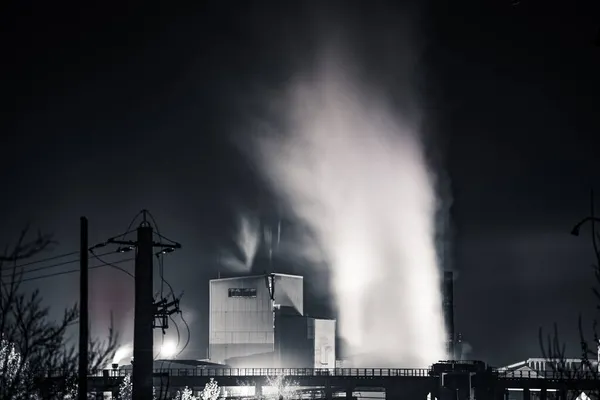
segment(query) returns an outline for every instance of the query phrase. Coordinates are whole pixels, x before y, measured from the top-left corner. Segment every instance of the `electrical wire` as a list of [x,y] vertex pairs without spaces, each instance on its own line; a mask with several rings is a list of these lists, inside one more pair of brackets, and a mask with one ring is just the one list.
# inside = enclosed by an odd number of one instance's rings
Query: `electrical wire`
[[[157,257],[159,265],[159,274],[161,281],[161,299],[164,298],[164,283],[168,286],[172,296],[175,300],[175,294],[173,288],[169,282],[164,278],[164,258],[160,256],[164,256],[163,252],[157,254]],[[183,353],[189,344],[191,337],[191,332],[187,323],[183,317],[181,310],[179,310],[180,317],[184,323],[186,327],[187,331],[187,338],[186,343],[182,349],[173,357],[176,358]],[[157,236],[162,239],[169,241],[175,244],[179,244],[178,243],[167,238],[160,233],[160,229],[154,217],[150,211],[145,210],[155,227]],[[181,337],[179,327],[171,316],[169,317],[173,322],[178,334],[178,343],[177,347],[179,347]],[[161,367],[162,369],[162,362]],[[164,334],[163,337],[164,340]]]
[[130,233],[134,232],[136,230],[132,229],[131,229],[133,225],[140,215],[142,215],[145,210],[141,210],[135,215],[129,224],[124,233],[111,237],[108,241],[119,238],[124,237]]
[[[176,330],[177,334],[177,341],[176,348],[179,348],[181,341],[181,337],[179,328],[176,322],[171,315],[169,318],[172,322]],[[170,384],[170,372],[167,378],[167,379],[167,381],[165,391],[165,400],[169,390]],[[159,369],[162,371],[163,366],[165,362],[169,362],[169,370],[170,368],[170,364],[174,362],[173,358],[172,360],[166,361],[168,360],[161,360],[161,364]],[[163,377],[161,374],[161,380],[160,389],[162,395],[163,385]],[[163,333],[162,338],[164,344],[164,337],[165,335]],[[178,357],[177,356],[177,355],[173,357],[174,358]],[[156,362],[156,357],[155,360]]]
[[[187,330],[187,338],[186,343],[182,349],[174,356],[175,359],[179,357],[186,349],[191,339],[191,332],[189,326],[185,320],[183,314],[181,310],[179,310],[179,314],[182,321],[185,325]],[[176,329],[178,337],[178,343],[176,348],[178,348],[181,341],[181,337],[180,330],[175,320],[170,315],[169,318],[173,323]],[[175,297],[173,288],[171,285],[166,279],[164,282],[169,288],[174,299]]]
[[[75,259],[77,260],[72,260],[54,264],[42,267],[32,269],[25,271],[16,271],[15,270],[14,275],[19,276],[23,274],[29,273],[42,270],[53,268],[79,262],[79,259]],[[9,273],[11,274],[6,274],[1,276],[1,278],[11,278],[13,275],[13,273]]]
[[[172,287],[164,277],[164,259],[159,256],[164,254],[160,252],[157,256],[159,263],[159,274],[161,281],[161,298],[164,298],[164,291],[163,284],[166,284],[169,288],[174,299],[175,298],[175,294]],[[191,332],[188,325],[183,316],[183,314],[180,309],[179,313],[182,320],[186,327],[187,331],[187,338],[186,343],[182,349],[176,354],[174,358],[176,358],[184,352],[189,344],[191,337]],[[173,243],[178,243],[167,238],[160,233],[160,229],[154,217],[150,212],[146,210],[147,213],[150,218],[155,226],[156,230],[156,234],[161,238],[169,241]],[[179,335],[179,327],[175,324],[176,327]]]
[[[160,399],[162,400],[166,400],[167,398],[170,385],[170,367],[173,362],[173,360],[161,360],[161,363],[159,369],[161,371],[160,380],[160,390],[161,394]],[[164,383],[162,374],[163,368],[165,362],[169,363],[168,364],[167,382],[166,384],[164,398],[162,396],[162,392]]]
[[156,233],[160,238],[170,242],[175,245],[178,245],[179,243],[173,240],[166,237],[158,232],[158,227]]
[[161,344],[159,348],[159,350],[155,357],[154,356],[154,361],[156,361],[160,355],[162,351],[164,344],[165,335],[164,330],[161,334]]
[[132,226],[139,216],[143,214],[144,210],[141,210],[136,214],[129,224],[126,230],[126,232],[125,234],[130,231]]
[[0,268],[0,270],[3,270],[15,268],[19,268],[44,262],[66,257],[77,254],[80,252],[78,251],[73,251],[75,252],[71,252],[58,255],[39,260],[33,261],[26,263],[13,266],[7,266],[3,268]]
[[123,272],[135,279],[135,277],[133,274],[126,270],[115,265],[113,265],[113,263],[108,262],[100,258],[100,256],[95,254],[93,250],[91,249],[90,248],[90,253],[97,259],[105,265],[114,268]]
[[[170,315],[169,318],[172,322],[175,327],[177,334],[177,341],[176,348],[180,348],[179,347],[181,340],[180,331],[178,326],[175,320]],[[164,360],[160,360],[160,365],[159,370],[162,372],[165,362],[169,362],[169,370],[170,368],[170,364],[175,360]],[[170,372],[167,377],[167,381],[165,391],[165,400],[168,393],[170,385]],[[165,334],[163,332],[161,339],[161,348],[158,353],[154,360],[156,361],[163,347]],[[164,383],[162,373],[160,376],[160,392],[162,397]]]
[[188,346],[191,338],[191,332],[188,324],[184,318],[183,316],[183,312],[180,311],[180,317],[182,321],[185,325],[187,330],[187,338],[186,343],[183,347],[182,350],[174,357],[176,358],[184,352]]
[[[175,299],[175,294],[174,290],[172,286],[164,277],[164,259],[160,256],[164,256],[164,254],[158,252],[157,257],[160,267],[159,272],[162,271],[160,275],[161,281],[161,285],[162,285],[166,284],[168,287],[170,291],[172,298]],[[161,287],[161,298],[164,298],[164,289],[163,291]]]
[[[71,270],[60,272],[44,275],[20,280],[20,282],[23,282],[47,278],[62,275],[73,273],[80,272],[80,269],[75,269]],[[134,260],[136,258],[130,258],[126,259],[114,262],[111,264],[117,264],[126,262]],[[98,265],[89,267],[88,269],[94,269],[108,266],[112,266],[108,264],[101,264],[103,265]],[[115,267],[122,271],[127,272],[121,268]]]
[[179,328],[176,322],[171,315],[169,318],[172,322],[176,330],[177,334],[177,341],[176,348],[180,348],[179,347],[181,343],[181,337]]
[[[23,271],[16,272],[15,275],[21,276],[20,275],[29,273],[43,270],[53,268],[60,266],[66,265],[79,262],[81,260],[78,258],[76,259],[62,262],[41,267],[30,269]],[[0,278],[12,278],[13,274],[11,272],[10,274],[0,275]],[[118,253],[115,251],[110,251],[112,252],[107,252],[100,255],[101,256],[103,256]]]
[[[179,328],[177,324],[170,314],[168,318],[172,321],[177,333],[177,343],[175,347],[177,349],[179,347],[181,340]],[[156,362],[160,354],[164,345],[165,334],[163,330],[161,337],[161,347],[159,351],[154,359]],[[164,399],[168,398],[167,397],[170,385],[170,372],[167,377],[167,381],[165,391]],[[160,397],[162,398],[164,383],[162,373],[160,376]],[[162,372],[164,364],[167,360],[162,359],[164,360],[160,360],[160,365],[159,370]],[[174,360],[168,360],[169,366]]]

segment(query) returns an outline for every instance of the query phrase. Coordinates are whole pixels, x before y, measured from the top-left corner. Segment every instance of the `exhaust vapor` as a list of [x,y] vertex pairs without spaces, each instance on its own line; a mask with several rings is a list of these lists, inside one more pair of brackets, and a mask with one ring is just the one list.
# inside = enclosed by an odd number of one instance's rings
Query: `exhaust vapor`
[[331,283],[339,318],[338,331],[350,347],[351,365],[358,367],[424,367],[445,358],[445,337],[435,234],[436,196],[432,179],[418,132],[411,120],[393,112],[383,96],[354,78],[342,65],[352,65],[338,53],[328,52],[314,73],[303,75],[290,85],[283,100],[273,103],[284,106],[273,120],[284,117],[282,129],[263,124],[255,136],[255,156],[262,172],[299,220],[313,232],[331,270]]
[[252,267],[260,242],[259,222],[257,220],[247,216],[240,216],[239,231],[236,241],[244,257],[243,263],[248,270]]
[[260,227],[260,223],[258,219],[248,215],[239,215],[238,220],[237,234],[234,239],[237,247],[235,254],[227,254],[223,256],[221,262],[228,267],[236,271],[240,271],[247,272],[251,270],[261,240]]

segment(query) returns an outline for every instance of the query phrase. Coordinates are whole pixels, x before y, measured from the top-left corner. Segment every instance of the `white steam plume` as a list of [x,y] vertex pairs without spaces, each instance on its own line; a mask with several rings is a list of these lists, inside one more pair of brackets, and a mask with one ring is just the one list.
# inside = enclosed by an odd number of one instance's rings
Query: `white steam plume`
[[260,232],[260,225],[259,220],[248,215],[240,215],[238,218],[238,229],[235,237],[235,241],[242,259],[231,254],[224,255],[222,261],[223,264],[235,270],[239,270],[247,272],[251,270],[260,242],[261,237]]
[[240,216],[239,230],[236,241],[244,257],[244,264],[249,269],[251,268],[255,258],[260,241],[260,237],[259,222],[255,219],[245,216]]
[[330,54],[314,76],[296,81],[290,88],[283,113],[286,120],[283,134],[265,135],[264,130],[256,136],[258,162],[264,174],[269,177],[273,186],[296,214],[314,233],[330,265],[332,288],[339,313],[339,332],[356,356],[350,363],[362,367],[423,367],[445,358],[445,337],[442,313],[439,270],[436,256],[435,235],[436,199],[432,181],[417,130],[386,107],[382,98],[367,90],[341,68],[341,59]]

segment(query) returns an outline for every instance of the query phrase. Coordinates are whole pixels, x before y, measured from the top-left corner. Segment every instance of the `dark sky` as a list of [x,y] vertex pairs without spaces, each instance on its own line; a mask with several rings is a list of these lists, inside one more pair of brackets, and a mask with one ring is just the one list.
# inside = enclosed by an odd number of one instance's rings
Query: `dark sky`
[[[83,6],[56,2],[21,2],[3,11],[3,95],[0,173],[5,188],[0,209],[3,241],[13,240],[25,222],[54,234],[59,242],[55,254],[77,250],[79,215],[89,216],[91,243],[122,232],[139,209],[150,208],[165,235],[184,244],[184,249],[166,259],[165,274],[177,292],[184,291],[183,303],[193,332],[189,350],[201,357],[207,344],[207,279],[217,276],[220,249],[231,249],[237,209],[255,209],[271,199],[257,174],[230,143],[240,124],[239,100],[279,88],[294,74],[295,68],[314,57],[325,23],[343,27],[368,70],[395,89],[392,68],[385,68],[391,42],[405,40],[407,15],[419,29],[419,83],[425,111],[424,132],[431,137],[430,150],[448,178],[452,193],[453,265],[459,276],[456,285],[456,326],[473,348],[472,356],[500,366],[538,355],[537,329],[558,322],[566,339],[573,340],[572,353],[577,356],[577,313],[591,310],[592,250],[588,240],[568,235],[573,224],[589,213],[589,191],[597,181],[600,162],[595,156],[600,128],[600,47],[593,46],[600,27],[600,8],[593,1],[559,2],[494,0],[485,2],[471,0],[407,7],[377,1],[319,2],[200,2],[194,7]],[[107,309],[116,309],[118,324],[125,324],[132,299],[132,279],[109,268],[91,271],[94,330],[103,329]],[[28,285],[39,286],[55,308],[77,299],[77,274],[30,281]],[[328,298],[311,284],[309,306],[317,314]],[[321,280],[309,267],[285,266],[288,272],[306,273],[306,281]],[[389,40],[384,52],[376,46],[382,35]],[[76,263],[43,272],[69,270]]]

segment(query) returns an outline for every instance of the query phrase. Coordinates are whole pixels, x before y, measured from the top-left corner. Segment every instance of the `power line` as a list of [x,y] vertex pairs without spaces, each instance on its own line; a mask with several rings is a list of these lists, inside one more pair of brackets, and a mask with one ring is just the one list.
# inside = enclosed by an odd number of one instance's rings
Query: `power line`
[[109,239],[109,241],[112,239],[122,238],[126,237],[129,233],[132,233],[136,231],[136,229],[131,229],[133,225],[140,215],[143,215],[144,211],[145,210],[140,210],[134,217],[129,224],[124,233],[114,236]]
[[[38,271],[57,267],[74,263],[79,262],[79,258],[75,260],[67,261],[46,266],[32,269],[25,271],[15,271],[14,274],[16,276],[20,276],[23,274]],[[9,273],[9,274],[2,275],[1,278],[11,278],[13,277],[13,273]]]
[[176,358],[184,352],[188,346],[191,338],[191,331],[188,324],[184,318],[183,316],[183,312],[180,312],[180,317],[183,323],[185,324],[187,332],[187,338],[186,343],[181,350],[175,357]]
[[179,347],[181,343],[181,337],[179,328],[176,322],[171,315],[169,318],[172,322],[176,330],[177,336],[177,341],[176,348],[180,348]]
[[[57,263],[46,266],[15,272],[14,275],[19,276],[23,274],[34,272],[38,271],[57,267],[70,264],[80,262],[79,258],[73,260]],[[14,273],[8,273],[10,274],[1,275],[0,278],[12,278]],[[101,256],[119,253],[116,251],[111,251],[101,254]],[[49,259],[61,258],[58,256],[50,258]],[[25,264],[22,266],[29,265],[31,264]],[[38,261],[41,262],[42,260]]]
[[[160,293],[161,299],[164,298],[164,283],[168,286],[171,292],[172,297],[175,299],[175,294],[173,288],[169,282],[165,279],[164,274],[164,254],[165,253],[161,252],[156,255],[158,260],[159,266],[159,275],[161,280],[160,289]],[[179,315],[186,327],[187,331],[187,338],[186,343],[180,351],[176,354],[174,358],[176,358],[184,352],[189,344],[191,337],[191,332],[187,323],[184,318],[181,310],[179,310]],[[173,244],[177,245],[178,243],[164,236],[160,233],[160,229],[153,215],[148,211],[146,212],[154,224],[156,229],[156,233],[159,238],[172,242]],[[177,332],[178,339],[177,348],[179,347],[181,337],[179,328],[178,326],[171,316],[169,316],[175,327]],[[162,338],[164,342],[164,333]]]
[[135,279],[135,277],[133,274],[126,270],[119,267],[118,267],[112,263],[106,261],[100,258],[102,256],[106,254],[98,255],[96,255],[93,250],[90,249],[90,251],[95,258],[96,258],[106,266],[109,266],[116,269],[121,271],[125,273]]
[[[64,271],[35,277],[23,279],[19,282],[23,282],[47,278],[71,273],[80,272],[80,269],[74,269],[72,270]],[[134,260],[136,258],[129,258],[123,260],[117,261],[111,264],[118,264]],[[113,266],[109,264],[100,264],[102,265],[98,265],[87,268],[90,269],[94,269],[109,266]],[[126,272],[126,271],[120,268],[114,267],[122,271]]]
[[[168,281],[164,278],[164,252],[160,252],[156,255],[158,262],[160,281],[160,295],[161,299],[164,299],[164,283],[168,286],[171,292],[173,299],[175,299],[175,294],[173,288]],[[168,240],[175,244],[177,243],[166,238],[160,234],[160,229],[153,215],[148,211],[148,214],[154,224],[156,229],[156,233],[159,238]],[[171,316],[169,314],[169,318],[173,323],[176,329],[178,339],[176,348],[179,348],[180,343],[181,339],[180,331],[178,326]],[[175,357],[179,356],[185,349],[187,346],[187,342],[186,345]],[[190,337],[189,327],[188,328],[188,344]],[[164,342],[164,338],[165,334],[163,329],[162,341]],[[182,310],[179,310],[180,315]]]
[[34,261],[23,264],[16,265],[11,267],[12,266],[7,266],[3,268],[0,268],[0,270],[5,270],[13,268],[19,268],[44,262],[66,257],[80,253],[77,251],[73,252],[71,252],[58,255],[39,260]]

